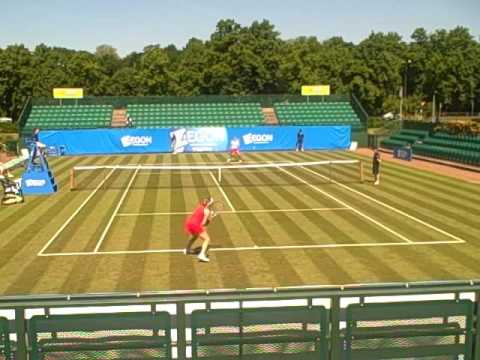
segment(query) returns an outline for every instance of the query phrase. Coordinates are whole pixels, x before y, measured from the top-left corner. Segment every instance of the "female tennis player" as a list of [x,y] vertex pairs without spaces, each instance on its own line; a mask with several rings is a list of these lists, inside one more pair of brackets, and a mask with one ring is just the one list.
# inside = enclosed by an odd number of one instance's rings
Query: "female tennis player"
[[213,198],[209,198],[203,199],[190,216],[186,219],[185,226],[185,230],[190,237],[185,253],[188,254],[193,254],[196,252],[191,248],[195,241],[199,238],[203,241],[200,252],[198,256],[199,261],[206,262],[210,262],[207,253],[210,242],[210,238],[207,232],[206,228],[214,216],[214,212],[210,208],[213,204]]
[[230,162],[234,160],[240,162],[242,162],[242,159],[240,155],[240,140],[236,137],[235,137],[231,140],[230,145],[230,156],[227,161],[228,162]]

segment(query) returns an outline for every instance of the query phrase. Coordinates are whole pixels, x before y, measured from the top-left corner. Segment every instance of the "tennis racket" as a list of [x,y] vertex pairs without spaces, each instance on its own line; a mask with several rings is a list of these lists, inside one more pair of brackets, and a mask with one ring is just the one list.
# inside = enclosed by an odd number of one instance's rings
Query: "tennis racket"
[[216,201],[210,206],[210,208],[212,212],[211,218],[218,216],[217,215],[223,211],[224,211],[224,205],[222,202]]

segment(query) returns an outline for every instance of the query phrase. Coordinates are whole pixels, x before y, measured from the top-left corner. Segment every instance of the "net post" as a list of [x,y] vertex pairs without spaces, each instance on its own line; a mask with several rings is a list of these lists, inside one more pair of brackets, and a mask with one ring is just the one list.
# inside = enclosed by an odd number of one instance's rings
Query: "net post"
[[363,162],[361,159],[359,162],[360,179],[360,180],[363,184],[364,180],[364,169]]
[[220,166],[218,169],[218,182],[221,183],[222,178],[222,174]]
[[75,190],[76,185],[75,182],[75,170],[73,167],[70,171],[70,191],[71,191]]

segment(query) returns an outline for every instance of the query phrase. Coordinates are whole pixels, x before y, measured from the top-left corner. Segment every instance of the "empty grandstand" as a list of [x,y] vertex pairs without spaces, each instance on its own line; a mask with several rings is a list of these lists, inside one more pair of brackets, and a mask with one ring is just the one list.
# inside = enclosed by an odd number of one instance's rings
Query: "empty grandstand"
[[44,129],[74,129],[97,128],[110,127],[113,107],[110,105],[69,105],[65,106],[55,105],[40,105],[33,106],[26,125],[25,130],[30,130],[36,127]]
[[361,124],[359,116],[357,115],[349,102],[311,102],[307,103],[279,103],[275,104],[275,110],[280,123],[287,125],[300,125],[337,124],[345,124],[360,127]]
[[262,110],[260,103],[214,103],[189,103],[177,104],[173,103],[161,104],[134,104],[128,105],[128,113],[134,121],[134,126],[141,128],[150,128],[180,126],[252,126],[261,125],[264,121]]
[[402,129],[401,131],[393,135],[388,139],[381,142],[381,147],[388,149],[393,149],[407,146],[411,146],[415,155],[436,158],[443,160],[458,162],[473,165],[480,165],[480,137],[476,136],[472,136],[454,135],[441,132],[431,132],[424,130]]
[[186,97],[111,97],[86,98],[73,101],[56,102],[48,99],[34,99],[27,104],[21,122],[24,134],[36,127],[44,129],[86,129],[111,127],[112,123],[117,127],[122,124],[115,117],[114,112],[118,111],[129,116],[133,120],[132,127],[146,129],[192,126],[196,127],[200,126],[204,127],[227,126],[232,127],[268,125],[347,125],[356,130],[366,131],[367,115],[354,97],[338,95],[319,97],[313,100],[300,96],[278,95],[261,95],[259,96],[208,96]]

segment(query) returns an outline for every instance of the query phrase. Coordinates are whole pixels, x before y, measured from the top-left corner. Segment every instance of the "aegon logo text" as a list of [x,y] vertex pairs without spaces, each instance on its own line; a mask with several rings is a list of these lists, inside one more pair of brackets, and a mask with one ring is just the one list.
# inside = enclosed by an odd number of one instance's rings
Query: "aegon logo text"
[[273,134],[254,134],[250,133],[243,136],[243,140],[246,145],[255,144],[266,144],[272,142],[273,142]]
[[121,142],[123,147],[138,146],[142,147],[151,145],[153,142],[153,138],[150,136],[132,136],[126,135],[121,138]]
[[29,187],[41,187],[45,185],[46,183],[46,181],[42,179],[34,180],[36,179],[27,179],[25,182],[26,186]]

